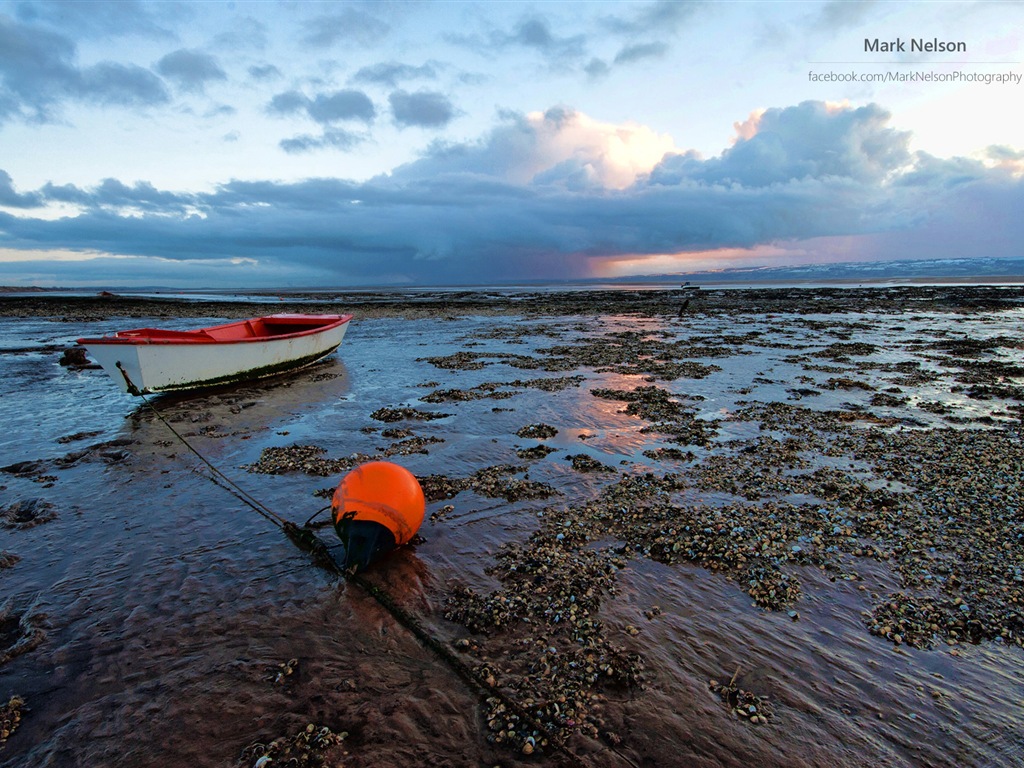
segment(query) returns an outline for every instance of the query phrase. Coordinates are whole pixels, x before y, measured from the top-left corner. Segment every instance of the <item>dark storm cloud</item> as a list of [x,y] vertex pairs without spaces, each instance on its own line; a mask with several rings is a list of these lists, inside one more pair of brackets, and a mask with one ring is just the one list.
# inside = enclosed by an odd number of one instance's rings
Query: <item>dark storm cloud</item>
[[437,66],[429,62],[420,66],[416,66],[394,62],[384,62],[360,68],[352,78],[353,82],[382,84],[395,88],[400,82],[415,79],[435,79],[437,75]]
[[438,128],[447,125],[455,116],[455,109],[447,97],[440,93],[434,92],[424,92],[410,93],[400,90],[390,94],[389,99],[395,123],[401,127],[408,127],[412,126]]
[[[0,214],[6,247],[27,249],[78,249],[179,260],[247,257],[280,270],[287,264],[303,273],[332,273],[340,279],[370,282],[388,276],[429,283],[586,275],[589,259],[736,248],[840,236],[861,236],[876,249],[909,242],[932,257],[978,255],[970,243],[983,243],[989,256],[1018,255],[1024,236],[1024,180],[1013,169],[1021,161],[1016,150],[996,148],[989,156],[1005,168],[962,159],[942,160],[907,150],[908,135],[889,128],[887,111],[877,106],[836,109],[815,101],[771,110],[741,125],[737,142],[720,156],[704,159],[694,153],[668,154],[651,173],[620,189],[578,183],[580,172],[608,160],[603,137],[617,134],[564,108],[539,116],[505,115],[500,125],[476,142],[434,145],[422,158],[364,183],[325,178],[292,183],[231,182],[203,195],[177,195],[140,183],[130,186],[111,180],[93,189],[47,187],[18,196],[9,180],[0,180],[0,195],[78,205],[81,214],[53,220]],[[346,140],[342,134],[308,138],[310,145]]]
[[227,75],[213,55],[196,50],[179,49],[162,57],[155,66],[157,72],[178,85],[182,90],[201,93],[209,82],[227,81]]
[[151,72],[136,66],[105,62],[82,68],[75,66],[76,48],[72,41],[59,34],[16,22],[7,16],[0,16],[0,122],[16,118],[45,122],[58,119],[65,101],[85,100],[110,105],[145,106],[166,103],[169,97],[162,81]]
[[348,7],[337,13],[321,15],[304,23],[303,42],[314,46],[326,48],[342,43],[357,43],[364,46],[371,46],[387,36],[390,31],[390,25],[374,15],[352,7]]

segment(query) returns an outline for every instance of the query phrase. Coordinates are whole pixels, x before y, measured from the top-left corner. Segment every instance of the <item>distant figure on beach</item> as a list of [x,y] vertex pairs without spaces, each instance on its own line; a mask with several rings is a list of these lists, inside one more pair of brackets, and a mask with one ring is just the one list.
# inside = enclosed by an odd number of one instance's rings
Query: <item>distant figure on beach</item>
[[[678,313],[678,317],[682,317],[689,306],[690,302],[690,298],[686,298],[680,306]],[[699,291],[699,286],[691,286],[689,281],[686,282],[681,285],[682,290]],[[699,296],[699,294],[692,294],[695,298]]]

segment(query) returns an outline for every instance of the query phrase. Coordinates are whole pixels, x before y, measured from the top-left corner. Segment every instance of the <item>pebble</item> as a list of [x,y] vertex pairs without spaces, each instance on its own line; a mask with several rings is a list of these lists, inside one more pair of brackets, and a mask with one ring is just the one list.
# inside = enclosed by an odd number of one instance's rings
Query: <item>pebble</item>
[[243,748],[240,758],[235,764],[239,768],[249,768],[254,765],[267,766],[281,765],[310,766],[340,765],[342,743],[349,737],[347,732],[335,732],[327,726],[310,723],[292,736],[282,736],[267,742],[255,742]]

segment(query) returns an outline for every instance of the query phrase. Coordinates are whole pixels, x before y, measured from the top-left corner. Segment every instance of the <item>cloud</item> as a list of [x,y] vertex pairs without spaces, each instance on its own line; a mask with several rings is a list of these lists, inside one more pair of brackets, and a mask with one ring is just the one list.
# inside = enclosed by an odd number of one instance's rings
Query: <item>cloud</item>
[[320,94],[311,99],[295,89],[274,95],[266,109],[269,114],[283,117],[298,114],[305,114],[322,127],[321,135],[303,134],[284,139],[278,144],[288,154],[299,154],[325,149],[349,150],[366,141],[369,136],[337,127],[336,123],[340,121],[360,121],[368,125],[376,118],[376,109],[367,95],[359,90],[344,90]]
[[806,179],[848,178],[865,183],[880,183],[888,175],[904,169],[912,159],[908,149],[910,134],[887,127],[891,114],[874,103],[860,108],[840,108],[816,101],[808,101],[793,107],[768,109],[755,114],[745,123],[736,125],[739,136],[736,142],[718,158],[703,161],[689,155],[679,155],[667,158],[653,173],[652,180],[663,184],[675,184],[684,179],[717,184],[738,184],[748,187],[760,187]]
[[331,128],[326,130],[319,136],[305,134],[282,140],[279,144],[284,151],[290,154],[298,154],[326,148],[349,150],[366,140],[365,136],[339,128]]
[[273,96],[267,108],[269,114],[284,116],[305,112],[310,118],[321,124],[329,124],[343,120],[357,120],[370,124],[376,116],[376,110],[371,100],[364,92],[356,90],[341,90],[329,93],[317,94],[313,99],[296,90],[290,90]]
[[412,126],[436,128],[443,127],[455,118],[455,109],[447,97],[440,93],[421,91],[413,94],[399,89],[390,94],[389,99],[395,123],[400,127],[408,127]]
[[830,0],[821,6],[813,20],[812,24],[815,28],[832,32],[838,32],[846,28],[858,26],[868,18],[869,14],[876,19],[878,7],[876,0]]
[[175,35],[164,25],[139,0],[119,0],[115,2],[77,2],[66,0],[37,0],[31,3],[25,2],[18,4],[16,13],[20,20],[30,24],[45,24],[72,32],[77,36],[93,38],[109,38],[113,36],[139,36],[158,39],[171,39]]
[[330,123],[340,120],[360,120],[367,123],[372,122],[376,113],[373,103],[365,93],[357,90],[342,90],[331,93],[318,95],[308,103],[306,108],[309,115],[316,121],[320,123]]
[[150,71],[137,66],[105,62],[82,68],[75,66],[76,46],[72,41],[57,33],[15,22],[9,17],[0,15],[0,122],[13,119],[49,122],[59,119],[64,102],[86,100],[105,105],[128,106],[148,106],[167,103],[169,96],[161,80]]
[[665,43],[655,42],[647,43],[629,45],[623,48],[616,56],[614,60],[615,64],[633,63],[645,59],[662,57],[667,53],[668,47]]
[[194,195],[176,193],[158,190],[148,182],[136,182],[132,187],[116,179],[106,179],[90,190],[84,190],[74,185],[66,185],[58,186],[48,183],[40,190],[40,194],[46,199],[57,202],[73,204],[88,209],[98,209],[122,212],[148,211],[158,215],[173,216],[182,215],[194,209],[198,201]]
[[260,81],[266,81],[278,79],[283,76],[280,69],[274,65],[268,64],[264,65],[254,65],[249,67],[248,73],[253,80]]
[[664,57],[671,50],[671,42],[679,35],[684,24],[690,21],[697,11],[706,4],[700,0],[658,0],[658,2],[628,4],[629,12],[622,15],[608,15],[599,20],[607,35],[626,41],[610,63],[603,59],[595,57],[583,69],[592,81],[608,76],[614,67],[633,64],[645,60]]
[[311,102],[309,98],[302,93],[296,90],[292,90],[273,95],[267,107],[267,113],[281,116],[293,114],[307,110]]
[[237,18],[232,17],[230,29],[216,36],[213,41],[214,47],[218,50],[265,50],[269,43],[268,29],[266,25],[254,18],[246,16]]
[[227,76],[215,57],[202,51],[179,49],[162,57],[155,66],[157,72],[176,83],[184,91],[202,93],[208,83],[216,81],[227,81]]
[[511,34],[496,33],[492,38],[499,46],[517,45],[534,49],[543,54],[550,61],[558,62],[577,58],[583,54],[586,46],[585,37],[581,35],[566,37],[558,36],[552,32],[546,19],[538,16],[524,19],[516,26]]
[[82,98],[91,97],[96,103],[125,106],[143,106],[161,104],[168,100],[167,92],[162,81],[151,72],[133,65],[124,65],[111,62],[103,62],[80,71],[78,83],[78,96]]
[[222,117],[227,117],[236,115],[238,111],[236,108],[228,104],[217,104],[208,109],[203,113],[203,117],[207,119]]
[[431,62],[418,66],[409,65],[396,62],[382,62],[377,64],[366,66],[357,71],[351,80],[355,82],[379,84],[395,87],[402,81],[416,79],[435,79],[437,75],[437,65]]
[[570,108],[556,107],[543,112],[506,115],[502,123],[480,141],[455,145],[437,144],[420,160],[394,170],[391,175],[394,179],[425,178],[440,178],[453,174],[483,175],[513,185],[538,185],[552,187],[607,189],[624,189],[652,170],[665,155],[675,149],[670,135],[656,133],[643,126],[602,123]]
[[[890,126],[888,111],[875,104],[855,107],[808,102],[766,110],[739,124],[735,145],[715,157],[703,158],[644,126],[603,123],[566,106],[528,115],[506,114],[491,131],[472,142],[434,144],[421,158],[365,182],[326,178],[291,183],[231,181],[205,194],[185,195],[109,180],[95,188],[49,187],[18,195],[9,179],[0,179],[0,195],[77,207],[77,214],[58,218],[0,212],[5,247],[29,251],[75,249],[178,261],[248,259],[271,275],[293,267],[298,274],[334,275],[334,283],[367,284],[384,278],[432,284],[586,276],[600,263],[628,258],[636,264],[685,264],[688,253],[706,263],[716,251],[730,261],[743,249],[810,251],[820,260],[829,243],[842,245],[844,257],[905,258],[914,253],[930,257],[1017,256],[1024,237],[1024,177],[1015,169],[1021,153],[1010,147],[993,148],[984,159],[940,158],[907,150],[908,135]],[[346,142],[344,134],[307,137],[308,143]]]
[[303,42],[318,47],[327,48],[343,42],[354,43],[369,47],[381,41],[390,31],[390,25],[373,15],[355,8],[348,7],[338,13],[320,15],[304,23]]
[[941,159],[924,152],[919,152],[914,155],[912,167],[894,180],[894,184],[907,187],[930,188],[949,188],[977,180],[989,175],[989,172],[980,161],[961,157]]
[[9,261],[0,256],[0,284],[19,286],[57,286],[147,288],[155,286],[173,286],[184,289],[208,289],[212,286],[239,286],[270,289],[303,288],[327,284],[338,275],[326,270],[297,268],[293,265],[258,263],[254,260],[242,258],[204,259],[185,261],[155,257],[121,257],[90,253],[67,254],[68,258],[55,258],[50,254],[40,254],[36,257]]
[[286,116],[303,113],[321,125],[323,129],[321,135],[303,134],[284,139],[278,144],[288,154],[299,154],[325,149],[349,150],[366,141],[369,136],[337,127],[334,123],[354,120],[363,122],[368,125],[375,119],[376,110],[372,102],[365,93],[355,90],[344,90],[320,94],[311,99],[295,89],[274,95],[265,110],[271,115]]
[[4,206],[16,208],[29,208],[41,206],[43,200],[42,196],[38,193],[26,194],[20,194],[14,189],[13,182],[9,174],[4,170],[0,169],[0,206]]
[[607,16],[603,19],[603,26],[610,32],[625,36],[638,36],[675,34],[683,24],[690,20],[698,9],[708,4],[699,0],[658,0],[657,2],[640,4],[629,4],[630,14]]
[[589,77],[593,79],[598,79],[608,75],[611,70],[610,66],[602,59],[595,57],[584,67],[584,70]]
[[617,53],[611,64],[597,57],[593,58],[584,66],[583,70],[591,80],[597,80],[607,76],[611,73],[613,66],[630,65],[643,60],[663,57],[668,53],[669,47],[666,43],[658,42],[649,42],[626,45]]
[[447,34],[446,39],[455,44],[464,46],[483,56],[492,57],[495,50],[525,49],[540,54],[549,66],[558,69],[566,68],[580,59],[586,53],[587,41],[585,35],[560,36],[553,31],[547,18],[539,15],[531,15],[521,19],[510,30],[493,29],[483,36],[475,35]]
[[1017,150],[1011,147],[1003,145],[992,145],[987,148],[985,152],[986,160],[988,164],[1017,176],[1024,176],[1024,150]]

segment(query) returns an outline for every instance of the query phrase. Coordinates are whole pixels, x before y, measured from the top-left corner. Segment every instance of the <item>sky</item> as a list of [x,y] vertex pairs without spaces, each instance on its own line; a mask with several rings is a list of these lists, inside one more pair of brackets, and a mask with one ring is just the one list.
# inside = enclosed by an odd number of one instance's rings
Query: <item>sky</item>
[[294,2],[290,1],[0,2],[0,286],[282,289],[471,284],[614,277],[751,267],[894,260],[1024,257],[1024,2],[719,1],[541,2]]

